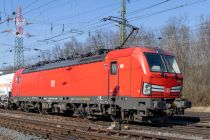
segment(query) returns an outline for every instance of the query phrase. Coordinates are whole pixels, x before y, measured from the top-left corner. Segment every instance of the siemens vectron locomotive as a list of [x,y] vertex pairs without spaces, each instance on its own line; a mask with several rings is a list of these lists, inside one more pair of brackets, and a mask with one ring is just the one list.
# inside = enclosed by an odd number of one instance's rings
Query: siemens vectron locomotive
[[10,108],[19,108],[26,111],[33,110],[47,113],[48,112],[57,112],[90,117],[108,117],[119,118],[123,120],[138,120],[144,118],[152,118],[169,114],[183,113],[185,109],[191,107],[191,102],[185,99],[181,99],[181,94],[183,86],[183,77],[176,62],[175,57],[170,53],[160,49],[148,48],[137,46],[123,49],[109,50],[103,50],[98,53],[91,56],[85,56],[78,58],[55,62],[48,63],[40,66],[36,66],[19,70],[15,74],[12,87],[12,96],[10,102]]

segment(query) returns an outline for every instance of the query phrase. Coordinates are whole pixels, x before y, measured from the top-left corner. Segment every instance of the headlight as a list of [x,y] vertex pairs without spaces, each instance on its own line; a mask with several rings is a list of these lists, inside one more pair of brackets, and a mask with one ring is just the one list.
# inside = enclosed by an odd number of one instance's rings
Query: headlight
[[143,94],[146,95],[150,95],[151,93],[151,84],[147,83],[144,83],[143,86]]

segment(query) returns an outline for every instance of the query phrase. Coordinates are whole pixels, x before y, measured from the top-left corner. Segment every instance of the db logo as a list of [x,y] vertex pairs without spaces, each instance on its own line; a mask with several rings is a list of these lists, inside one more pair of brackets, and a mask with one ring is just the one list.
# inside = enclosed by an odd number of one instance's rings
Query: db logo
[[165,91],[166,93],[170,93],[170,88],[166,88]]

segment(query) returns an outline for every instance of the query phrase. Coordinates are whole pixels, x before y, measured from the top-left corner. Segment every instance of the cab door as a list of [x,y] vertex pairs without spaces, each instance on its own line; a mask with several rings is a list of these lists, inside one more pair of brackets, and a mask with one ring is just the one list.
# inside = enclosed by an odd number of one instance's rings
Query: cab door
[[118,96],[119,92],[119,74],[118,63],[115,59],[114,61],[110,61],[109,66],[109,96]]

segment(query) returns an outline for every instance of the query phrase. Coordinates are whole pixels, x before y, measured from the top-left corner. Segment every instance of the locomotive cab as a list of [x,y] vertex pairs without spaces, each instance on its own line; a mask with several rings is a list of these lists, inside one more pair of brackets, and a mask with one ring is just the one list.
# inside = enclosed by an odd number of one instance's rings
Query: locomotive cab
[[[150,53],[145,53],[145,55],[149,69],[148,79],[149,79],[147,83],[147,78],[145,82],[144,82],[142,94],[147,96],[148,95],[157,95],[161,96],[165,98],[171,97],[171,95],[176,97],[180,97],[181,95],[182,88],[183,82],[183,77],[181,74],[178,66],[174,56],[170,55],[162,54],[156,53],[158,54]],[[164,93],[162,94],[157,94],[159,93]]]
[[156,118],[162,116],[177,114],[184,114],[184,110],[191,107],[191,101],[181,98],[182,94],[183,84],[183,77],[181,73],[177,63],[175,57],[172,53],[159,49],[144,47],[135,46],[129,48],[116,50],[111,52],[107,54],[107,58],[105,62],[105,70],[109,73],[107,77],[108,83],[108,100],[112,99],[114,105],[119,106],[118,112],[119,110],[118,116],[121,112],[123,119],[127,118],[128,119],[132,118],[135,120],[141,120],[144,118]]
[[145,52],[143,53],[145,57],[146,61],[145,66],[148,73],[143,76],[142,93],[141,97],[144,98],[152,98],[152,103],[147,103],[152,105],[146,109],[149,110],[157,110],[157,111],[161,110],[166,112],[170,114],[182,114],[184,113],[184,109],[192,107],[191,106],[191,101],[189,101],[185,99],[181,99],[182,92],[183,86],[183,77],[181,73],[175,58],[171,53],[158,49],[154,49],[154,51],[150,52]]

